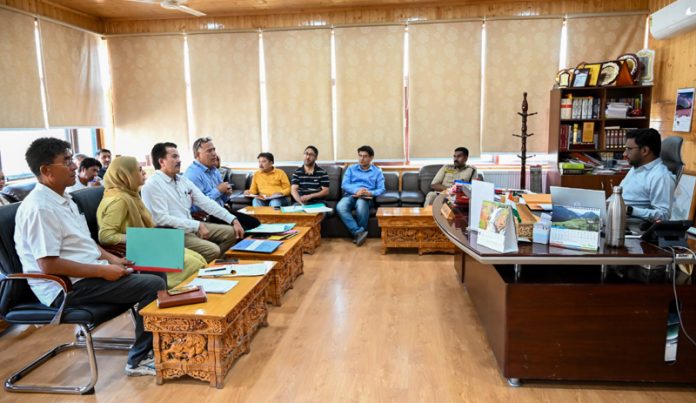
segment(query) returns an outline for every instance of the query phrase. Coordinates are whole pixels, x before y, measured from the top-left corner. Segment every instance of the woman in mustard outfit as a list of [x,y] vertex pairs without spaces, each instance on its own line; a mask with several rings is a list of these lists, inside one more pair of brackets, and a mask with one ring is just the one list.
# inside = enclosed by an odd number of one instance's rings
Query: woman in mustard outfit
[[[126,243],[126,227],[143,227],[150,228],[154,227],[154,222],[150,213],[143,203],[138,191],[145,181],[145,176],[136,159],[132,157],[117,157],[110,164],[105,174],[103,183],[105,189],[103,198],[97,210],[97,218],[99,226],[99,242],[106,246]],[[184,270],[179,273],[167,273],[167,288],[174,287],[207,265],[205,259],[195,251],[185,249],[184,258]]]

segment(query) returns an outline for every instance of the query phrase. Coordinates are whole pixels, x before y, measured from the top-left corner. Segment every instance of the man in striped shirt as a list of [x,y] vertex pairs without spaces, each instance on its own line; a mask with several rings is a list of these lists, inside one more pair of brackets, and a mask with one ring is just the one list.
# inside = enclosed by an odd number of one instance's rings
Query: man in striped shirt
[[318,156],[318,149],[310,144],[304,151],[304,164],[293,173],[291,181],[291,194],[296,203],[303,205],[313,203],[325,203],[323,199],[329,195],[329,178],[327,172],[316,164],[316,160]]

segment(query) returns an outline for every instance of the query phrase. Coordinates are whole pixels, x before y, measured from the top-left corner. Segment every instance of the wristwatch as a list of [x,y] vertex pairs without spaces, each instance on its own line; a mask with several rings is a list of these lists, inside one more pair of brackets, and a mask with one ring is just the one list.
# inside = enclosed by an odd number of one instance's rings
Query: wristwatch
[[628,216],[632,216],[633,210],[633,206],[629,206],[631,205],[627,206],[627,214]]

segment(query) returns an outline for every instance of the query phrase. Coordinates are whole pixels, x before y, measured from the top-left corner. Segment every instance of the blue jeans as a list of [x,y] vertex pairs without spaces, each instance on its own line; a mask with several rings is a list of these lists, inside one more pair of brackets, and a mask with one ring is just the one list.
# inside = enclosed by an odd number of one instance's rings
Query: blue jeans
[[[348,195],[343,197],[336,206],[337,213],[347,228],[353,236],[363,231],[367,231],[371,205],[374,201],[370,200],[365,200]],[[354,208],[356,211],[356,218],[353,217],[352,212]]]
[[279,198],[270,200],[263,200],[259,198],[256,198],[252,199],[252,205],[255,206],[289,206],[290,204],[290,199],[287,197],[281,197],[283,198]]

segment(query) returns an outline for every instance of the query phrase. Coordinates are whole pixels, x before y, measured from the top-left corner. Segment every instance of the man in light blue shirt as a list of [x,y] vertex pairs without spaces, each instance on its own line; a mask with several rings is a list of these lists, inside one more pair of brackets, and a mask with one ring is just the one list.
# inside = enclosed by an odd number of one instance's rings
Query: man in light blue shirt
[[[344,195],[337,205],[336,209],[340,218],[351,233],[357,246],[361,246],[365,241],[368,235],[367,231],[370,212],[370,207],[374,205],[374,199],[385,192],[384,176],[381,169],[371,164],[374,156],[374,151],[370,146],[365,145],[358,148],[359,163],[347,168],[342,181],[342,187]],[[352,209],[356,210],[355,219],[352,214]]]
[[623,198],[627,206],[627,215],[631,218],[635,218],[652,222],[659,220],[668,220],[670,216],[671,205],[676,183],[673,175],[659,157],[661,150],[661,137],[658,131],[654,129],[638,129],[628,133],[625,147],[624,156],[633,166],[621,183],[623,190]]
[[[194,183],[198,189],[221,206],[227,202],[232,192],[232,186],[227,182],[223,182],[222,177],[217,167],[217,163],[219,159],[214,145],[210,137],[203,137],[195,140],[193,144],[194,161],[185,171],[184,176]],[[200,211],[199,207],[193,206],[192,213]]]

